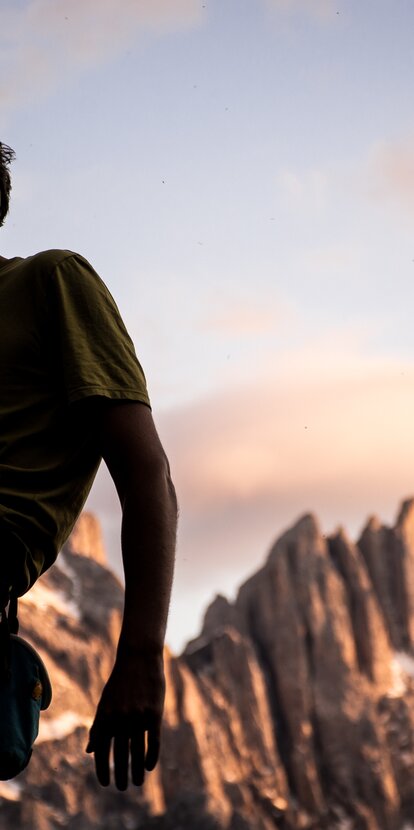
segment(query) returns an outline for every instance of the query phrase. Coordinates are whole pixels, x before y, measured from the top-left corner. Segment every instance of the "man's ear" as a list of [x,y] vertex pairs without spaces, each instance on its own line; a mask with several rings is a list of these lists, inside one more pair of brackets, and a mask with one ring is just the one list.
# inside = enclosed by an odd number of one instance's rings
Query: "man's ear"
[[9,169],[10,164],[15,158],[15,152],[7,145],[0,142],[0,227],[2,226],[9,209],[9,202],[11,187],[11,181]]

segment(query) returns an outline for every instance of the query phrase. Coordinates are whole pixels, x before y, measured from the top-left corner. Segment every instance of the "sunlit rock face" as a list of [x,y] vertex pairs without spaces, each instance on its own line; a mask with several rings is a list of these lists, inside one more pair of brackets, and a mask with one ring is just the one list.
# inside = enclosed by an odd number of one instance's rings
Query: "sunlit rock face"
[[[288,773],[292,792],[309,813],[323,814],[329,807],[333,792],[344,802],[363,807],[365,799],[360,793],[376,792],[375,803],[369,803],[377,826],[392,827],[399,806],[398,793],[376,712],[377,697],[387,692],[392,682],[391,652],[380,614],[360,555],[341,532],[330,540],[323,539],[314,517],[306,516],[276,543],[264,568],[241,588],[237,603],[243,610],[253,642],[257,645],[268,680],[269,693],[275,704],[275,732]],[[379,649],[373,641],[377,636]]]
[[326,539],[313,515],[306,515],[275,542],[263,567],[242,586],[233,604],[219,594],[206,612],[202,632],[178,657],[165,650],[167,688],[161,761],[142,789],[118,793],[113,786],[103,789],[96,783],[92,760],[85,752],[88,730],[103,683],[110,672],[122,615],[123,593],[120,584],[107,567],[98,522],[90,515],[83,516],[56,564],[20,602],[21,633],[37,647],[50,671],[54,693],[52,707],[42,714],[40,732],[29,768],[12,782],[0,783],[0,829],[49,830],[65,827],[75,830],[193,830],[405,830],[414,819],[414,501],[403,504],[395,528],[386,528],[371,518],[358,544],[352,544],[342,529]]
[[107,564],[106,554],[99,520],[91,513],[84,511],[79,518],[64,548],[72,553],[77,553],[83,556],[91,558],[103,565]]

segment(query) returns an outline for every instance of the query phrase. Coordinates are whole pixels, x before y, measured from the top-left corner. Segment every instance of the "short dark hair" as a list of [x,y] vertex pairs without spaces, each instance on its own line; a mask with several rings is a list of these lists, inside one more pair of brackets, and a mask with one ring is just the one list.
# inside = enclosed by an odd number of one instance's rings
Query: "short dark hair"
[[11,187],[11,179],[9,170],[9,166],[15,157],[15,152],[7,145],[0,142],[0,227],[2,226],[9,209],[9,203]]

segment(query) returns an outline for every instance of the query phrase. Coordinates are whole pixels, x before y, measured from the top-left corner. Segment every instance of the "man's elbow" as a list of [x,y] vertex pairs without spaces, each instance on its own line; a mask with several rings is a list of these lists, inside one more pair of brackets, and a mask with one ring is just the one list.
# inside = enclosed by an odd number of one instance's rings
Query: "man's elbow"
[[171,473],[168,464],[168,468],[166,476],[167,487],[170,501],[173,512],[174,510],[175,517],[178,517],[179,508],[178,507],[178,501],[175,487],[171,477]]
[[178,512],[178,505],[175,487],[172,479],[169,461],[163,450],[157,466],[157,473],[154,469],[154,474],[162,478],[163,485],[166,490],[170,502],[173,507],[175,507],[175,512]]
[[162,498],[163,501],[168,503],[171,510],[176,513],[178,512],[178,505],[175,487],[172,479],[170,467],[168,459],[163,450],[146,456],[145,460],[139,459],[130,459],[129,471],[125,481],[124,494],[125,498],[136,495],[138,491],[143,494],[145,498],[152,497],[158,499]]

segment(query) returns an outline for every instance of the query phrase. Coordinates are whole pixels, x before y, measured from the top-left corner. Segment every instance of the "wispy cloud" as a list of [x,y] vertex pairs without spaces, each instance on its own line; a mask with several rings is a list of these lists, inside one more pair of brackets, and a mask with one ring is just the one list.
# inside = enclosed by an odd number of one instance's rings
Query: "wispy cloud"
[[203,330],[223,335],[229,338],[258,336],[271,332],[283,330],[297,320],[297,313],[291,304],[284,301],[278,302],[277,307],[271,304],[267,307],[253,301],[249,302],[235,299],[222,304],[222,309],[208,314],[200,320],[199,324]]
[[414,468],[414,445],[410,438],[414,397],[414,370],[391,365],[382,365],[361,361],[341,366],[341,357],[332,353],[330,363],[324,369],[317,365],[322,355],[307,350],[302,356],[302,369],[292,360],[289,372],[268,371],[268,376],[231,390],[163,418],[163,428],[173,452],[183,498],[189,507],[199,510],[228,499],[244,501],[264,492],[309,487],[309,492],[329,486],[333,480],[355,482],[355,498],[359,498],[358,480],[372,477],[372,485],[378,488],[378,474],[382,471],[384,489]]
[[278,193],[282,198],[286,207],[294,211],[310,211],[320,213],[325,210],[328,204],[329,196],[329,177],[327,171],[318,168],[301,171],[288,168],[279,171],[276,178],[276,188]]
[[15,105],[51,91],[65,78],[110,59],[132,44],[143,34],[161,35],[200,24],[202,17],[202,5],[200,0],[105,0],[29,0],[15,5],[9,0],[0,8],[0,104],[2,108]]
[[336,245],[327,245],[325,246],[315,246],[302,252],[298,258],[302,263],[307,272],[313,271],[319,274],[327,273],[331,274],[341,270],[349,269],[354,266],[357,259],[357,249],[355,244],[353,251],[344,246]]
[[371,150],[367,166],[367,175],[365,176],[366,188],[371,197],[386,204],[392,203],[412,215],[414,211],[414,134],[396,141],[380,142]]

